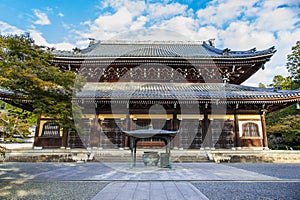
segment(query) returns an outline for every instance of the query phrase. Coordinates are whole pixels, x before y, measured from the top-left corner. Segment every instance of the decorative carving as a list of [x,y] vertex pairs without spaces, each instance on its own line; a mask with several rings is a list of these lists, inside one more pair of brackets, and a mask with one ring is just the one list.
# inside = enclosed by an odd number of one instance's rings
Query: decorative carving
[[214,68],[202,68],[197,69],[193,67],[179,67],[159,66],[147,66],[143,65],[138,67],[130,66],[110,66],[105,68],[97,66],[82,66],[79,70],[79,74],[85,77],[89,80],[94,80],[96,79],[101,82],[104,81],[114,81],[122,79],[128,81],[132,80],[155,81],[163,81],[161,82],[170,81],[181,81],[185,80],[189,81],[202,82],[215,80],[219,80],[220,78],[218,70]]
[[238,71],[243,67],[237,67],[234,65],[233,65],[231,70],[228,69],[230,68],[226,68],[222,70],[223,69],[219,68],[219,72],[221,73],[223,82],[226,83],[230,82],[231,79],[235,79],[234,78],[233,76],[238,77],[241,75],[237,74],[237,70]]

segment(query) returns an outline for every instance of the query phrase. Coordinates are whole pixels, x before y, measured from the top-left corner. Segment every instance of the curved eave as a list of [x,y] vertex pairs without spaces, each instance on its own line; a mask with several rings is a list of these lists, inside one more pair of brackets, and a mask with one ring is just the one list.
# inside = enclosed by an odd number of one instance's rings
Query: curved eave
[[144,104],[172,104],[176,103],[189,104],[196,104],[200,103],[205,104],[205,103],[212,104],[274,104],[293,103],[300,102],[300,96],[292,98],[251,98],[247,99],[243,98],[236,98],[232,99],[228,98],[213,98],[209,99],[205,98],[196,98],[178,99],[152,98],[142,98],[130,99],[130,102],[128,99],[120,98],[114,98],[113,100],[109,98],[73,98],[72,102],[85,103],[101,103],[108,104],[112,103],[119,104],[137,104],[135,103]]
[[[228,54],[232,56],[236,56],[241,55],[239,56],[246,55],[257,55],[268,54],[273,53],[273,55],[276,51],[274,46],[271,47],[267,49],[263,50],[261,50],[257,51],[256,48],[254,48],[247,50],[241,51],[231,50],[227,48],[228,49],[219,49],[215,47],[209,45],[205,42],[204,41],[202,46],[209,51],[214,52],[219,55],[226,56],[226,54]],[[227,53],[224,52],[228,51],[227,52]]]
[[94,60],[92,61],[101,60],[107,60],[136,59],[140,60],[145,59],[155,59],[160,60],[158,59],[177,60],[181,60],[183,59],[196,61],[194,60],[212,60],[210,59],[217,60],[238,60],[249,59],[249,60],[262,58],[274,56],[272,55],[276,52],[272,52],[270,53],[263,54],[244,56],[220,56],[222,55],[216,56],[175,56],[177,57],[167,56],[87,56],[83,55],[79,56],[80,55],[68,56],[55,56],[54,61],[61,61],[63,60],[67,62],[68,61],[72,62],[73,61],[87,61]]

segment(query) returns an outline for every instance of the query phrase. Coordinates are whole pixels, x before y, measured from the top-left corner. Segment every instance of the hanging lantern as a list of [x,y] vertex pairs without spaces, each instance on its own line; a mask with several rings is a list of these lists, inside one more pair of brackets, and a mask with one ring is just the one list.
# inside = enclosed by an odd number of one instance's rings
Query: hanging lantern
[[0,109],[3,110],[5,107],[5,103],[3,101],[0,105]]
[[296,105],[296,110],[300,110],[300,106],[298,102]]

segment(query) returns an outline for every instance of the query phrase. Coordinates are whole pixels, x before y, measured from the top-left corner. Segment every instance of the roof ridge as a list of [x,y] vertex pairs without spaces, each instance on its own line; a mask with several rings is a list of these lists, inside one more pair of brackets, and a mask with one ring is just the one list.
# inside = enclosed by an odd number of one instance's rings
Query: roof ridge
[[99,42],[100,44],[104,44],[108,45],[111,44],[193,44],[202,45],[204,41],[196,40],[100,40]]

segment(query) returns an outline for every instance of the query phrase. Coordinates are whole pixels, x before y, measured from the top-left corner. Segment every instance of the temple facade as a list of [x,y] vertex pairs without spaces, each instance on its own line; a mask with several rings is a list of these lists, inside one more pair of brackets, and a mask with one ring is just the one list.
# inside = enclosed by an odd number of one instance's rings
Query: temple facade
[[[300,90],[284,91],[277,88],[259,88],[240,85],[245,81],[260,70],[264,69],[265,63],[269,61],[276,50],[272,47],[268,49],[259,51],[254,48],[246,51],[235,51],[228,49],[218,49],[208,42],[182,41],[102,41],[90,44],[87,49],[77,49],[71,52],[65,51],[55,51],[54,63],[63,69],[71,70],[87,80],[81,92],[74,94],[73,99],[73,104],[81,107],[83,114],[76,121],[79,128],[75,130],[70,130],[65,136],[57,123],[45,117],[40,117],[34,145],[49,148],[69,147],[74,148],[90,147],[101,148],[131,148],[131,138],[125,133],[131,131],[152,129],[179,132],[171,138],[171,148],[193,149],[206,148],[224,149],[241,148],[261,149],[268,148],[267,132],[265,121],[265,114],[294,104],[300,101]],[[139,138],[136,145],[141,148],[151,148],[162,147],[166,144],[158,137],[153,137],[149,136]]]

